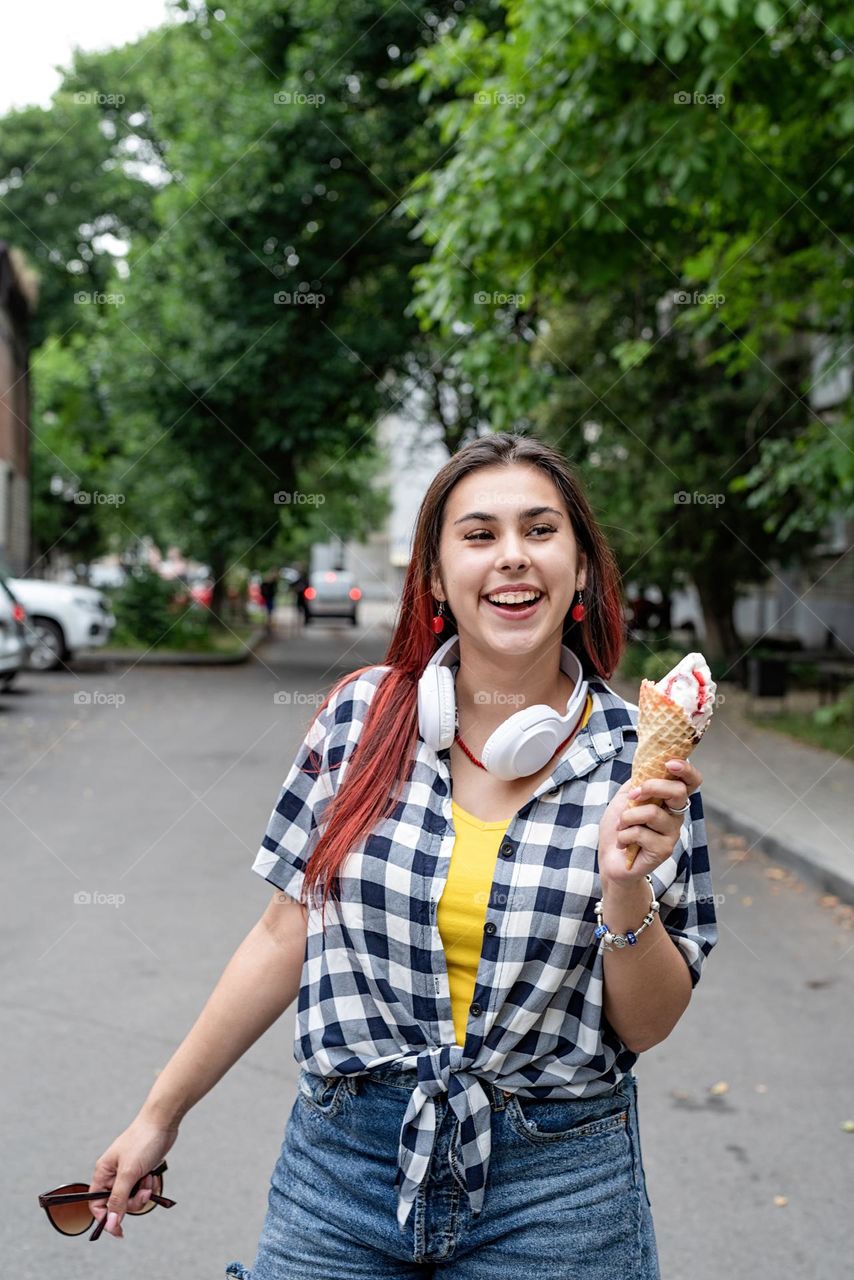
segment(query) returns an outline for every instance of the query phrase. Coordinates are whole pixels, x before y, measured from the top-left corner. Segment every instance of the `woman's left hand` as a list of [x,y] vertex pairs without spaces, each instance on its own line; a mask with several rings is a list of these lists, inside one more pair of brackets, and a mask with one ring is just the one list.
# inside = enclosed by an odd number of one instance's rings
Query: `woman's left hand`
[[[643,878],[670,857],[676,845],[683,824],[690,813],[674,815],[654,801],[664,801],[675,809],[682,808],[688,801],[689,794],[702,785],[702,774],[688,761],[675,759],[667,763],[668,777],[648,780],[640,785],[640,795],[630,796],[634,784],[629,780],[620,787],[609,804],[600,823],[598,852],[599,872],[603,884],[629,883]],[[639,849],[631,869],[626,867],[626,849],[632,845],[638,845]],[[671,767],[681,764],[681,770]]]

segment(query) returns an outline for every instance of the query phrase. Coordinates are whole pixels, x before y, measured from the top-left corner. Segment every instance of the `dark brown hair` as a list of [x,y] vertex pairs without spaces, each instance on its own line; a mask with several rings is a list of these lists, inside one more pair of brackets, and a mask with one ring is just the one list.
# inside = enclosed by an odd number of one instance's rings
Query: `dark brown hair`
[[[568,610],[562,640],[580,659],[585,676],[610,677],[619,662],[625,642],[620,579],[614,556],[595,520],[580,483],[566,459],[556,449],[533,438],[503,432],[479,437],[456,452],[434,477],[419,509],[406,577],[393,634],[383,664],[391,668],[382,679],[372,701],[344,781],[324,813],[324,832],[308,862],[303,895],[307,896],[324,881],[323,908],[346,854],[392,811],[400,795],[392,794],[394,786],[409,775],[418,736],[417,681],[437,648],[456,632],[456,624],[446,604],[446,630],[438,637],[429,625],[436,610],[430,582],[438,574],[440,537],[449,494],[459,481],[479,468],[523,463],[541,469],[551,478],[563,498],[579,551],[586,554],[585,617],[576,623]],[[312,724],[335,693],[371,667],[362,667],[337,681],[317,711]]]

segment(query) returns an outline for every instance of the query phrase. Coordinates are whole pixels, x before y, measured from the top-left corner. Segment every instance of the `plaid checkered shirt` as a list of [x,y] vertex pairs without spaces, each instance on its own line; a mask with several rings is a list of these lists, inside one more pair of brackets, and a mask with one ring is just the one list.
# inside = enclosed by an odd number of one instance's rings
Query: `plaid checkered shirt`
[[[591,677],[592,714],[546,778],[510,821],[499,848],[486,916],[497,928],[485,932],[464,1044],[456,1044],[445,955],[436,918],[454,844],[448,748],[437,753],[418,736],[415,759],[392,812],[349,852],[340,872],[340,900],[327,900],[325,938],[318,905],[310,905],[294,1047],[295,1061],[323,1078],[366,1073],[392,1062],[418,1072],[403,1120],[398,1150],[397,1217],[401,1232],[430,1165],[436,1126],[435,1098],[446,1094],[460,1126],[460,1150],[471,1211],[481,1213],[491,1150],[491,1107],[482,1079],[528,1099],[591,1097],[612,1090],[637,1061],[603,1017],[603,951],[595,936],[594,904],[603,893],[597,867],[598,826],[608,803],[629,774],[637,740],[638,706],[623,701],[601,678]],[[339,689],[306,735],[284,782],[252,870],[298,901],[308,860],[319,839],[324,810],[344,778],[372,698],[388,667],[376,665]],[[701,795],[695,791],[672,855],[651,874],[661,922],[688,964],[693,989],[718,936]]]

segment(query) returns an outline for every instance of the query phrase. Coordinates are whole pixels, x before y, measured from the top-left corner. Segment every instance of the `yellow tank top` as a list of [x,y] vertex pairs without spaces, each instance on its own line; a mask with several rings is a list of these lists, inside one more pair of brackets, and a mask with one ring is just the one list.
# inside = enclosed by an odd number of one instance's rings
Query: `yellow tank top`
[[[464,1045],[470,1006],[482,949],[485,921],[499,846],[510,821],[485,822],[468,813],[452,800],[452,812],[456,835],[446,883],[437,908],[437,923],[445,952],[456,1041],[460,1046]],[[592,699],[589,693],[578,732],[586,725],[592,709]]]

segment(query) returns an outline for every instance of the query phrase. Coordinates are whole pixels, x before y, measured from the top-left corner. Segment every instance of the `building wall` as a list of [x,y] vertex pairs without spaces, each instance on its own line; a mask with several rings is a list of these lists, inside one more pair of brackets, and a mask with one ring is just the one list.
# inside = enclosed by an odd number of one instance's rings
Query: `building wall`
[[[377,425],[377,436],[388,462],[377,483],[389,486],[392,508],[384,529],[377,531],[365,542],[348,542],[341,553],[344,566],[355,575],[365,599],[392,600],[399,598],[409,559],[415,519],[422,500],[435,474],[448,458],[448,452],[437,431],[426,433],[413,416],[394,413],[386,415]],[[331,568],[338,562],[339,548],[337,544],[325,543],[313,547],[311,569],[316,570]]]

